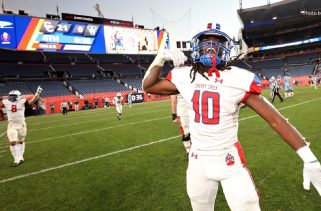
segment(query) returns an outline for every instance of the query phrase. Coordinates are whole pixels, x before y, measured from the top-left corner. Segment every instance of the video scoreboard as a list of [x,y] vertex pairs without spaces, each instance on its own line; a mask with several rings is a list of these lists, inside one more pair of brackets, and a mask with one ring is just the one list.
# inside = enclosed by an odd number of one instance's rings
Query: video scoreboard
[[67,20],[63,20],[49,19],[25,16],[11,15],[0,15],[0,47],[20,50],[37,51],[75,52],[106,53],[121,53],[126,54],[149,53],[156,53],[162,40],[165,39],[169,49],[169,34],[162,31],[158,31],[145,29],[139,29],[131,27],[125,27],[131,25],[125,21],[119,22],[124,24],[115,25],[104,24],[112,21],[110,19],[106,19],[103,25],[95,22],[78,22]]

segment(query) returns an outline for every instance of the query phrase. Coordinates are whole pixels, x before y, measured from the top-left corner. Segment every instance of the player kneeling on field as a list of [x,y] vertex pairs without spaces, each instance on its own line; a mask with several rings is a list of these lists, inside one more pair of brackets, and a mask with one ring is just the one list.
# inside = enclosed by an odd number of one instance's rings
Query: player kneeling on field
[[17,166],[23,163],[24,159],[23,154],[24,156],[25,145],[24,141],[27,134],[27,126],[25,120],[25,116],[24,116],[26,104],[32,105],[36,102],[39,96],[42,91],[42,89],[39,85],[34,96],[29,100],[23,98],[20,91],[16,90],[11,91],[8,96],[8,99],[3,100],[1,105],[0,103],[0,108],[5,107],[7,111],[8,118],[8,122],[7,135],[10,142],[10,150],[13,156],[14,160],[13,167]]

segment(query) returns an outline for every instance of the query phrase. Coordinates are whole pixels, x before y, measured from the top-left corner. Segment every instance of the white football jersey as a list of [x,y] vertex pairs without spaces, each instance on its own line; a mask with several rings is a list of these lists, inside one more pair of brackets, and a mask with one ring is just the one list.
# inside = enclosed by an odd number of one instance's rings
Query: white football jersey
[[195,80],[191,83],[192,79],[190,76],[191,66],[175,67],[168,75],[166,79],[173,83],[188,104],[190,131],[191,134],[192,148],[199,151],[199,153],[206,155],[217,155],[221,153],[220,150],[231,147],[237,141],[239,104],[245,100],[251,93],[256,94],[261,94],[260,81],[255,74],[243,69],[237,67],[233,67],[229,70],[220,71],[220,78],[216,78],[215,73],[207,79],[199,74],[196,74]]
[[11,102],[7,99],[3,100],[3,104],[5,107],[7,111],[8,120],[9,124],[24,124],[25,122],[25,103],[27,102],[26,98],[23,98],[15,102]]
[[67,102],[62,102],[61,105],[62,108],[67,108],[68,106]]
[[122,106],[123,97],[119,97],[115,96],[113,100],[115,105],[116,106]]
[[181,117],[187,117],[188,115],[188,103],[186,102],[185,101],[181,94],[177,94],[177,115]]

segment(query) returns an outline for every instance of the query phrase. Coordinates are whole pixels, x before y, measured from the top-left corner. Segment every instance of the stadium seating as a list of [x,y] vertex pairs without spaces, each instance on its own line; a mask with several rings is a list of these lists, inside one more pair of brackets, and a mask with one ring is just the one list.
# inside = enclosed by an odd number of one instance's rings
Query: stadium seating
[[0,63],[15,63],[17,64],[18,62],[23,63],[43,63],[44,59],[43,54],[42,56],[41,52],[31,51],[16,51],[12,50],[0,49]]
[[286,58],[287,64],[312,64],[314,60],[314,59],[319,58],[319,53],[312,53],[310,54],[302,54],[291,56],[289,56]]
[[47,72],[51,70],[50,69],[48,65],[42,64],[14,64],[4,63],[0,63],[0,67],[1,71],[0,73],[3,77],[14,78],[43,78],[47,77]]
[[46,62],[52,64],[71,64],[74,55],[72,54],[59,53],[53,52],[46,52],[44,53],[46,57]]
[[127,55],[128,57],[132,59],[138,64],[149,64],[154,60],[155,56],[156,55],[152,55],[136,54],[137,55],[133,54],[131,55]]
[[293,78],[294,75],[295,76],[306,76],[311,74],[314,68],[314,65],[305,65],[303,66],[295,66],[289,67],[289,72]]
[[42,97],[59,96],[63,96],[72,94],[71,93],[64,85],[63,87],[63,83],[59,81],[25,81],[23,82],[14,82],[0,83],[0,96],[6,96],[11,90],[15,90],[16,89],[20,91],[24,94],[33,94],[36,90],[39,85],[43,88],[43,92],[41,94]]
[[129,89],[122,85],[116,82],[115,80],[111,79],[104,79],[102,80],[74,80],[68,81],[72,87],[73,86],[80,94],[100,93],[103,92],[118,92],[125,91],[129,90]]
[[115,73],[119,74],[122,77],[127,77],[134,76],[142,77],[142,72],[140,68],[135,64],[110,64],[102,66],[107,70],[111,70]]
[[90,77],[94,74],[97,74],[97,71],[99,71],[99,67],[98,69],[97,65],[91,64],[77,64],[73,65],[69,64],[55,64],[57,65],[53,65],[56,71],[62,71],[70,73],[73,77],[77,77],[86,76]]
[[142,90],[142,78],[125,78],[120,80],[125,83],[126,83],[134,88],[137,88],[138,90]]
[[274,59],[272,60],[257,61],[253,62],[248,62],[253,68],[258,69],[268,69],[282,67],[284,66],[284,60],[282,59]]
[[113,63],[130,63],[130,61],[122,54],[90,54],[91,57],[99,61],[100,64]]

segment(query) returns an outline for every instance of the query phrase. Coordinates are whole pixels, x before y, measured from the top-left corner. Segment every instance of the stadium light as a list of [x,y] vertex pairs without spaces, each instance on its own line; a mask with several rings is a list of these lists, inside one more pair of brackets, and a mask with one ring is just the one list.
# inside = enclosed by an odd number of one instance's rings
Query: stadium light
[[276,20],[277,18],[277,16],[275,16],[271,19]]
[[254,20],[251,20],[250,23],[254,23]]

